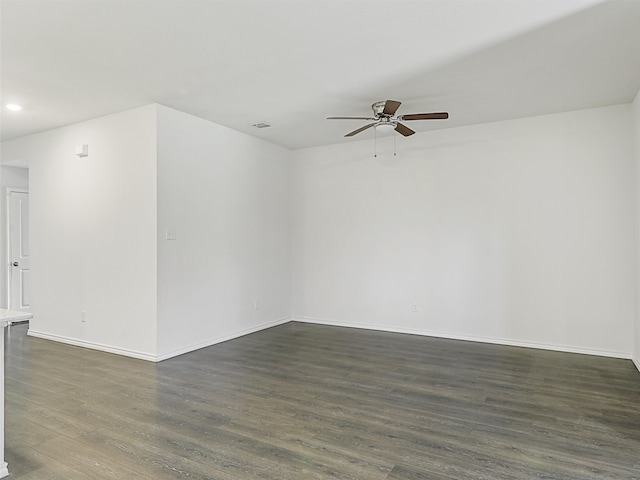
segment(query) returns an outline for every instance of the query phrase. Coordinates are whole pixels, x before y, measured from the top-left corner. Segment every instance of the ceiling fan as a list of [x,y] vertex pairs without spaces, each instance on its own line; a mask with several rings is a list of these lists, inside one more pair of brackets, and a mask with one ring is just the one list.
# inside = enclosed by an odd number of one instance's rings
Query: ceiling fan
[[448,112],[423,113],[399,115],[395,115],[402,102],[391,100],[375,102],[371,107],[374,113],[373,117],[327,117],[327,119],[366,120],[374,122],[366,125],[346,134],[345,137],[350,137],[370,128],[373,127],[377,128],[382,127],[388,129],[392,129],[404,136],[410,136],[416,132],[399,122],[404,121],[422,120],[441,119],[448,119]]

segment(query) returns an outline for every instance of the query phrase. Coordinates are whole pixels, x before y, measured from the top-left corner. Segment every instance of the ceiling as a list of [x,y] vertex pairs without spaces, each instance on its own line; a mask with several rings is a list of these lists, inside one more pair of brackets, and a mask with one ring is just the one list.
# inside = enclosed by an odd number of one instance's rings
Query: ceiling
[[[1,37],[2,141],[157,102],[293,149],[349,141],[342,135],[364,124],[355,120],[327,121],[326,116],[369,116],[372,102],[391,98],[404,102],[397,113],[449,111],[450,120],[411,122],[411,128],[421,131],[631,102],[640,89],[640,0],[270,0],[1,0],[0,7]],[[19,103],[25,107],[18,113],[4,109],[6,103]],[[251,124],[268,122],[273,127],[259,130]],[[374,134],[368,132],[353,138],[362,139]]]

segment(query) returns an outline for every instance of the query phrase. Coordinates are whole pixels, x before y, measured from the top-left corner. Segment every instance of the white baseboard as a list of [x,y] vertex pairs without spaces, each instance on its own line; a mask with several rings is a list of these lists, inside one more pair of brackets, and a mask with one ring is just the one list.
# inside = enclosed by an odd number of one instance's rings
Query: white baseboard
[[381,326],[308,317],[295,316],[292,321],[344,327],[365,329],[389,332],[433,337],[494,344],[556,351],[626,359],[632,359],[632,354],[627,352],[620,352],[586,348],[554,344],[545,344],[508,339],[454,334],[421,330],[392,326]]
[[266,329],[283,324],[287,323],[291,321],[291,317],[288,317],[255,326],[248,329],[240,330],[232,333],[209,339],[174,350],[157,356],[155,361],[159,362],[173,357],[187,353],[237,338]]
[[30,328],[27,333],[30,336],[51,340],[80,347],[111,353],[154,362],[157,361],[155,355],[151,354],[112,346],[98,343],[81,340],[64,336],[37,331]]
[[[28,329],[28,335],[77,346],[154,362],[158,362],[193,351],[247,335],[292,321],[342,327],[363,329],[450,339],[503,345],[565,352],[626,359],[631,359],[640,372],[640,358],[633,358],[632,353],[585,348],[563,345],[525,342],[509,339],[462,335],[413,329],[393,326],[382,326],[309,317],[298,316],[293,318],[283,318],[247,329],[241,330],[179,348],[170,352],[159,355],[155,355],[71,338],[58,335],[35,331],[32,329]],[[3,468],[0,464],[0,479]]]
[[27,333],[31,336],[55,341],[80,347],[107,352],[144,360],[148,361],[157,362],[213,345],[269,328],[286,323],[291,321],[291,317],[287,317],[266,323],[247,329],[241,330],[186,346],[161,355],[155,355],[93,342],[89,342],[59,335],[36,331],[29,328]]
[[3,478],[9,475],[8,466],[6,462],[2,462],[0,465],[0,478]]

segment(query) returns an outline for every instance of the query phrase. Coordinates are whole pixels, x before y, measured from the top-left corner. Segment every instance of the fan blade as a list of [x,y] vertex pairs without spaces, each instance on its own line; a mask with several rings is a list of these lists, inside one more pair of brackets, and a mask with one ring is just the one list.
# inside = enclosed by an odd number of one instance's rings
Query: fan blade
[[416,132],[411,129],[400,123],[397,123],[395,130],[396,131],[406,137],[412,135]]
[[376,123],[371,123],[347,134],[346,133],[345,137],[350,137],[355,135],[369,128],[373,127]]
[[438,112],[434,113],[426,113],[412,114],[402,115],[398,118],[404,121],[418,120],[441,119],[448,119],[449,115],[447,112]]
[[385,105],[382,113],[385,115],[393,116],[401,104],[402,103],[397,101],[391,100],[386,100]]
[[367,117],[346,117],[334,116],[332,117],[327,117],[327,119],[333,119],[358,120],[375,120],[375,118]]

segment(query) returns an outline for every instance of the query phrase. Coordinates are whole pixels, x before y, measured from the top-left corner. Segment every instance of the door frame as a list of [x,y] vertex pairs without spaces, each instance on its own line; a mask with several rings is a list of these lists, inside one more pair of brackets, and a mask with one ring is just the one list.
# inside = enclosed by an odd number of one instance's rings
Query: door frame
[[13,269],[11,267],[11,236],[10,199],[11,193],[24,193],[29,194],[29,188],[7,187],[5,189],[5,198],[6,204],[5,211],[6,223],[5,227],[6,233],[6,249],[5,253],[6,263],[4,267],[6,270],[6,296],[7,306],[10,307],[12,303],[11,299],[12,289],[12,275]]

